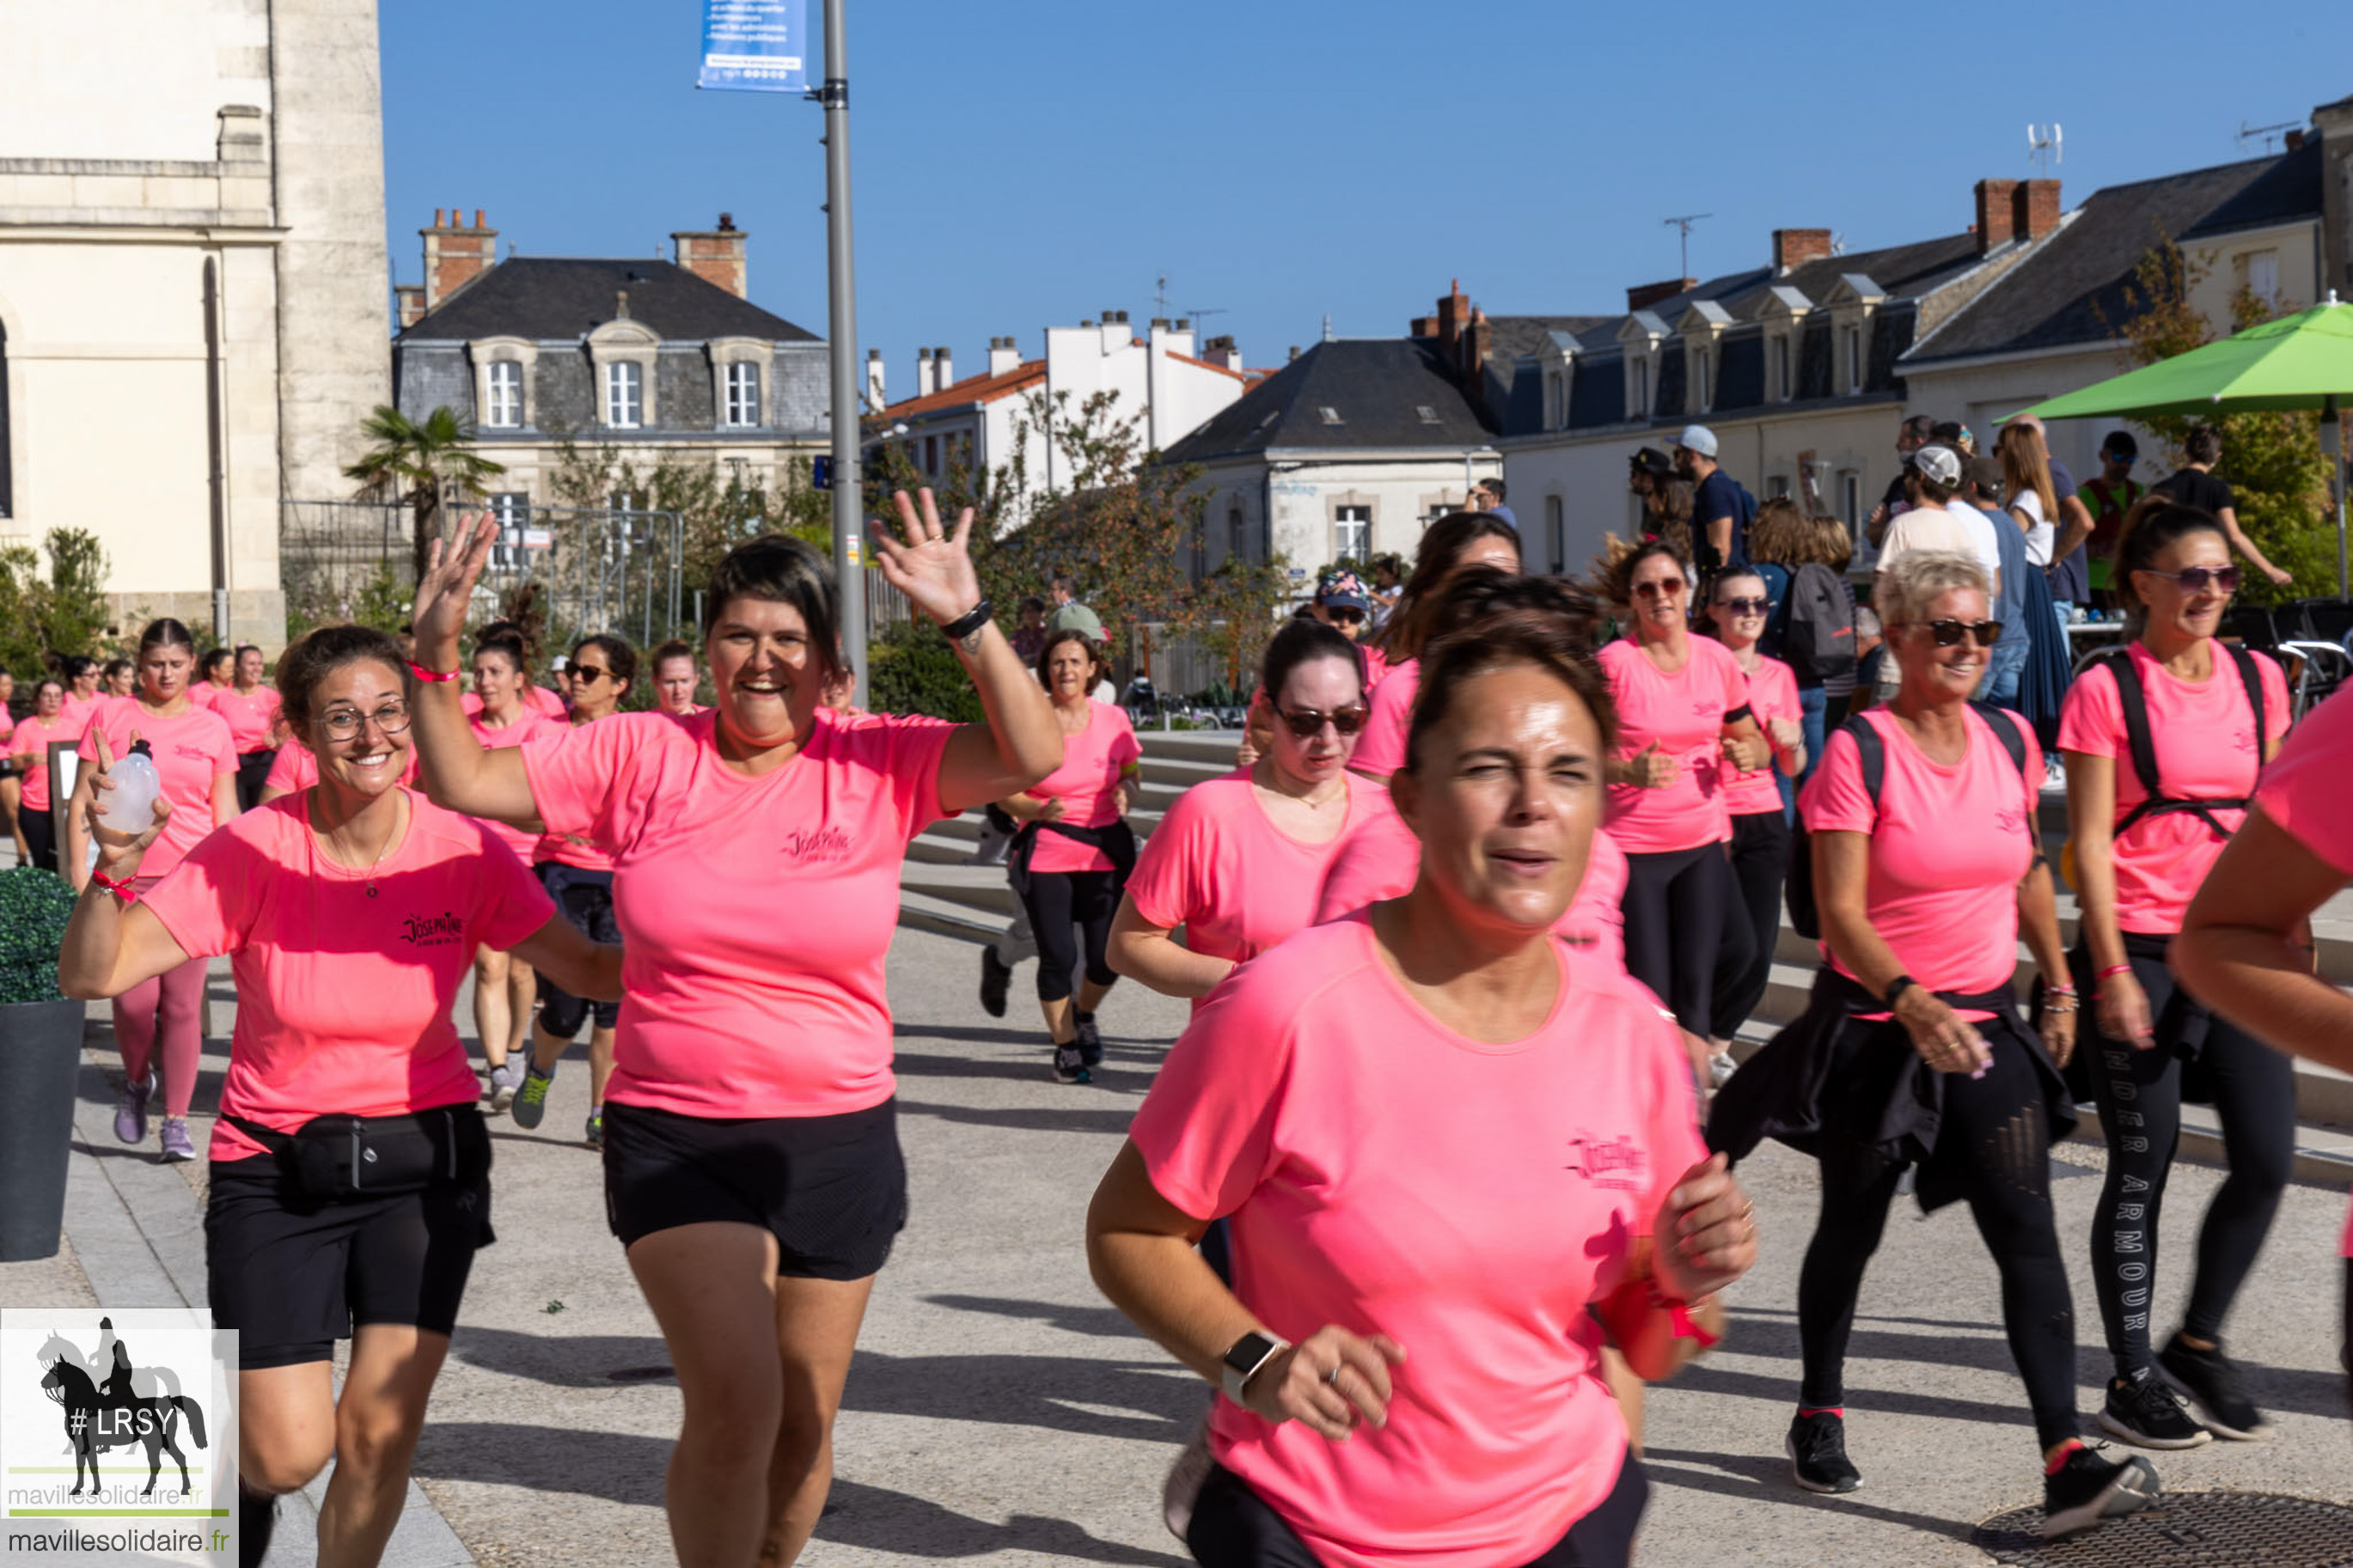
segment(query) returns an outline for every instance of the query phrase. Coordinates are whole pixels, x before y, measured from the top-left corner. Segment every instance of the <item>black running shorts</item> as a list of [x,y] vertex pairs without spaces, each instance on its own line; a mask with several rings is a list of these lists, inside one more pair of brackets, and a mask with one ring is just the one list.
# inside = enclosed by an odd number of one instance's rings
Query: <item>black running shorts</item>
[[907,1184],[892,1101],[855,1112],[804,1118],[703,1119],[608,1100],[605,1111],[604,1150],[608,1223],[625,1247],[658,1231],[704,1222],[741,1223],[766,1229],[778,1240],[780,1275],[848,1282],[878,1274],[908,1215]]
[[290,1196],[275,1158],[259,1155],[210,1165],[210,1194],[205,1218],[209,1299],[216,1327],[239,1332],[239,1366],[250,1370],[330,1360],[334,1342],[370,1323],[411,1326],[446,1335],[452,1332],[476,1251],[492,1242],[489,1177],[402,1195],[326,1203]]

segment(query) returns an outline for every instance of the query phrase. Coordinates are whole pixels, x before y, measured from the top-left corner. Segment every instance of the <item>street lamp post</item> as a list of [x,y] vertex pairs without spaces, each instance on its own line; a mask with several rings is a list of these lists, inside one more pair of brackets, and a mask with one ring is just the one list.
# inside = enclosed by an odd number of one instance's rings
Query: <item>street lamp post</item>
[[856,330],[844,0],[823,0],[825,78],[817,95],[823,107],[826,155],[829,309],[828,327],[832,437],[831,484],[833,500],[834,563],[838,584],[842,651],[854,678],[854,703],[867,705],[867,629]]

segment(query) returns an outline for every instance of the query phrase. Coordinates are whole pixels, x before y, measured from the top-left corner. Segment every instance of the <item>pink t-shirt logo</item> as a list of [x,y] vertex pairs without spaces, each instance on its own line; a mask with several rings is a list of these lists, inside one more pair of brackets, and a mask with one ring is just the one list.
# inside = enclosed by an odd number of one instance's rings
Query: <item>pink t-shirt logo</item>
[[2253,755],[2256,750],[2256,740],[2252,728],[2242,728],[2233,731],[2232,745],[2241,754]]
[[849,858],[853,848],[851,837],[842,829],[828,826],[819,828],[796,831],[786,835],[784,840],[784,852],[804,861],[838,861]]
[[454,912],[445,912],[437,916],[404,916],[402,938],[417,947],[436,947],[450,945],[461,940],[464,924],[462,918]]
[[1596,1186],[1618,1190],[1644,1191],[1649,1188],[1647,1159],[1641,1145],[1624,1136],[1596,1140],[1582,1133],[1570,1141],[1570,1158],[1564,1169],[1588,1178]]
[[1708,700],[1694,700],[1691,706],[1691,711],[1696,716],[1706,717],[1721,711],[1721,704]]
[[2006,804],[1998,807],[1994,814],[1997,826],[2004,835],[2023,832],[2026,823],[2026,811],[2022,804]]
[[207,761],[213,753],[205,748],[183,743],[175,743],[173,748],[174,754],[183,758],[200,762]]

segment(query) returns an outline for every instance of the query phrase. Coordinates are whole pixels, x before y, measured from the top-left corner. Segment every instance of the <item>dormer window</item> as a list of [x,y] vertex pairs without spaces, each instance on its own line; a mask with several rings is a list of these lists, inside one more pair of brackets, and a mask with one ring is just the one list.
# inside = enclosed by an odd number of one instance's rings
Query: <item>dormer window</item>
[[1774,395],[1776,401],[1789,402],[1794,395],[1791,358],[1791,344],[1789,336],[1785,333],[1773,336],[1770,343],[1772,358]]
[[517,428],[523,423],[522,366],[514,360],[497,360],[487,365],[488,397],[483,425],[494,428]]
[[1635,419],[1648,419],[1651,416],[1651,404],[1649,359],[1645,356],[1636,355],[1629,363],[1629,417]]
[[1851,395],[1860,395],[1863,389],[1864,369],[1862,330],[1857,326],[1850,326],[1844,329],[1843,334],[1847,389]]
[[739,361],[724,366],[725,424],[730,427],[742,428],[757,426],[761,422],[759,368],[755,363]]
[[633,361],[615,361],[604,365],[604,422],[608,427],[630,429],[641,427],[643,421],[643,368]]
[[1713,381],[1710,353],[1704,349],[1694,349],[1691,356],[1691,371],[1696,405],[1701,412],[1710,411],[1713,402]]

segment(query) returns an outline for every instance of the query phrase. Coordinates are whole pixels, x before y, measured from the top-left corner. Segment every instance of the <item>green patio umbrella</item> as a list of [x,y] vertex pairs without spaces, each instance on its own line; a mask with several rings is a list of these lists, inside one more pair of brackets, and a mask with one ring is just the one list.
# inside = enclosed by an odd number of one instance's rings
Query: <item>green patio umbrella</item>
[[2325,303],[2038,405],[2027,411],[2046,421],[2095,416],[2208,416],[2249,412],[2318,410],[2336,434],[2339,598],[2348,592],[2348,516],[2344,468],[2344,404],[2353,402],[2353,304],[2340,304],[2333,289]]

